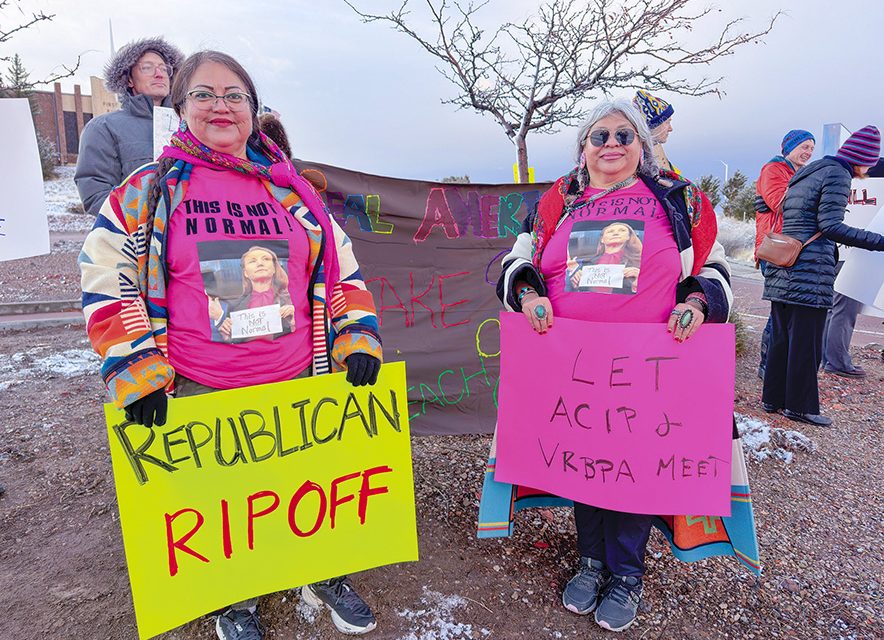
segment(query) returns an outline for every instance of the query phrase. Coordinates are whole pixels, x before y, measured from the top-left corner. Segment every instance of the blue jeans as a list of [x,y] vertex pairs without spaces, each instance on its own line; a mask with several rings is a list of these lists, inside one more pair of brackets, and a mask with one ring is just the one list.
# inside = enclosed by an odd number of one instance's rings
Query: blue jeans
[[[828,312],[823,335],[822,356],[822,367],[826,370],[835,371],[852,372],[855,368],[849,352],[849,348],[856,322],[857,316],[863,308],[863,303],[836,292],[834,292],[834,305]],[[836,277],[844,263],[840,261],[836,267]]]
[[645,571],[644,557],[654,516],[649,515],[624,513],[574,502],[574,511],[578,548],[581,556],[602,561],[614,575],[642,577]]

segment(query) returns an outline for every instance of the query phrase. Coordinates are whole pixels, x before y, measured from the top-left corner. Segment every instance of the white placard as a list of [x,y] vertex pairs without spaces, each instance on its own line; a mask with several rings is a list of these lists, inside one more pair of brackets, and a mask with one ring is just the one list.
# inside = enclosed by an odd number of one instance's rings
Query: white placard
[[162,152],[164,146],[169,144],[171,136],[178,128],[180,121],[173,108],[158,106],[154,106],[153,111],[153,147],[154,159],[158,158]]
[[[835,282],[834,288],[837,292],[876,308],[884,310],[884,252],[873,252],[853,247],[848,258],[845,262]],[[884,235],[884,210],[879,210],[877,214],[865,229]]]
[[[844,222],[851,226],[868,230],[872,221],[884,205],[884,178],[868,178],[852,180],[850,199],[845,214]],[[850,259],[853,252],[869,253],[862,250],[839,245],[839,258],[847,263]],[[884,317],[884,309],[879,308],[866,304],[860,313],[868,316]],[[836,283],[836,290],[840,292]]]
[[48,223],[39,153],[28,99],[1,99],[0,104],[0,175],[2,179],[2,196],[0,200],[0,261],[10,260],[50,253]]
[[250,338],[281,333],[282,327],[279,303],[240,311],[234,311],[230,312],[231,324],[231,338],[236,339]]
[[[868,229],[871,222],[884,205],[884,178],[853,179],[847,208],[845,212],[844,223],[850,226],[863,229]],[[854,248],[839,245],[839,256],[841,260],[847,260]]]
[[622,288],[623,284],[625,265],[621,264],[601,264],[599,265],[585,265],[581,270],[580,287],[599,287]]

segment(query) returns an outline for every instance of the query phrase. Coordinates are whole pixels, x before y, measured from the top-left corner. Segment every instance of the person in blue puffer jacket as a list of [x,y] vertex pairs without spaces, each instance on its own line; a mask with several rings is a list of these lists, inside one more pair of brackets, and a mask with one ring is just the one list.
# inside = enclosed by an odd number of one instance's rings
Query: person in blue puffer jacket
[[773,328],[764,380],[762,403],[764,410],[771,413],[781,412],[790,419],[820,426],[831,426],[831,419],[820,414],[817,374],[822,354],[822,336],[827,311],[833,304],[837,243],[875,251],[884,251],[884,236],[847,225],[843,222],[853,177],[863,178],[879,160],[880,134],[877,128],[870,125],[851,135],[834,156],[827,156],[805,166],[792,177],[784,200],[782,233],[806,243],[816,232],[822,234],[803,249],[792,267],[785,268],[767,264],[763,298],[770,301]]

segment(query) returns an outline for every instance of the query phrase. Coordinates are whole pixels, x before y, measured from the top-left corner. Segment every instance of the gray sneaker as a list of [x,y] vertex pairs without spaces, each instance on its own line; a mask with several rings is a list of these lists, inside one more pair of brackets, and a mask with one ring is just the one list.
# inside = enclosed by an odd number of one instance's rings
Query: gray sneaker
[[562,594],[562,602],[566,609],[579,615],[585,615],[591,613],[596,607],[599,594],[611,576],[603,562],[586,557],[581,557],[577,572],[567,584]]
[[640,577],[614,575],[603,592],[602,598],[595,613],[595,620],[601,627],[613,631],[623,631],[635,622],[638,606],[641,599],[642,589],[642,581]]
[[220,640],[263,640],[264,633],[257,616],[257,611],[251,611],[247,609],[233,609],[229,608],[216,617],[216,632]]
[[318,608],[324,605],[330,609],[333,623],[340,632],[353,635],[364,634],[376,628],[376,621],[368,605],[355,591],[344,576],[329,580],[306,585],[301,590],[302,600],[311,607]]

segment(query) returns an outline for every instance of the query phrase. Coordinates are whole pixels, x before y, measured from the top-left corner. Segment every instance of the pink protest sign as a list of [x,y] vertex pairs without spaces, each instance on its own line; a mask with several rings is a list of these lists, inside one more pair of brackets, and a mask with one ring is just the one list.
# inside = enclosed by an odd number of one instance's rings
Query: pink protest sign
[[545,335],[535,334],[521,314],[501,313],[501,371],[498,418],[496,480],[531,487],[591,505],[625,512],[667,515],[730,516],[731,452],[735,370],[734,327],[727,324],[704,325],[687,342],[677,343],[663,324],[597,323],[556,318],[554,327]]

